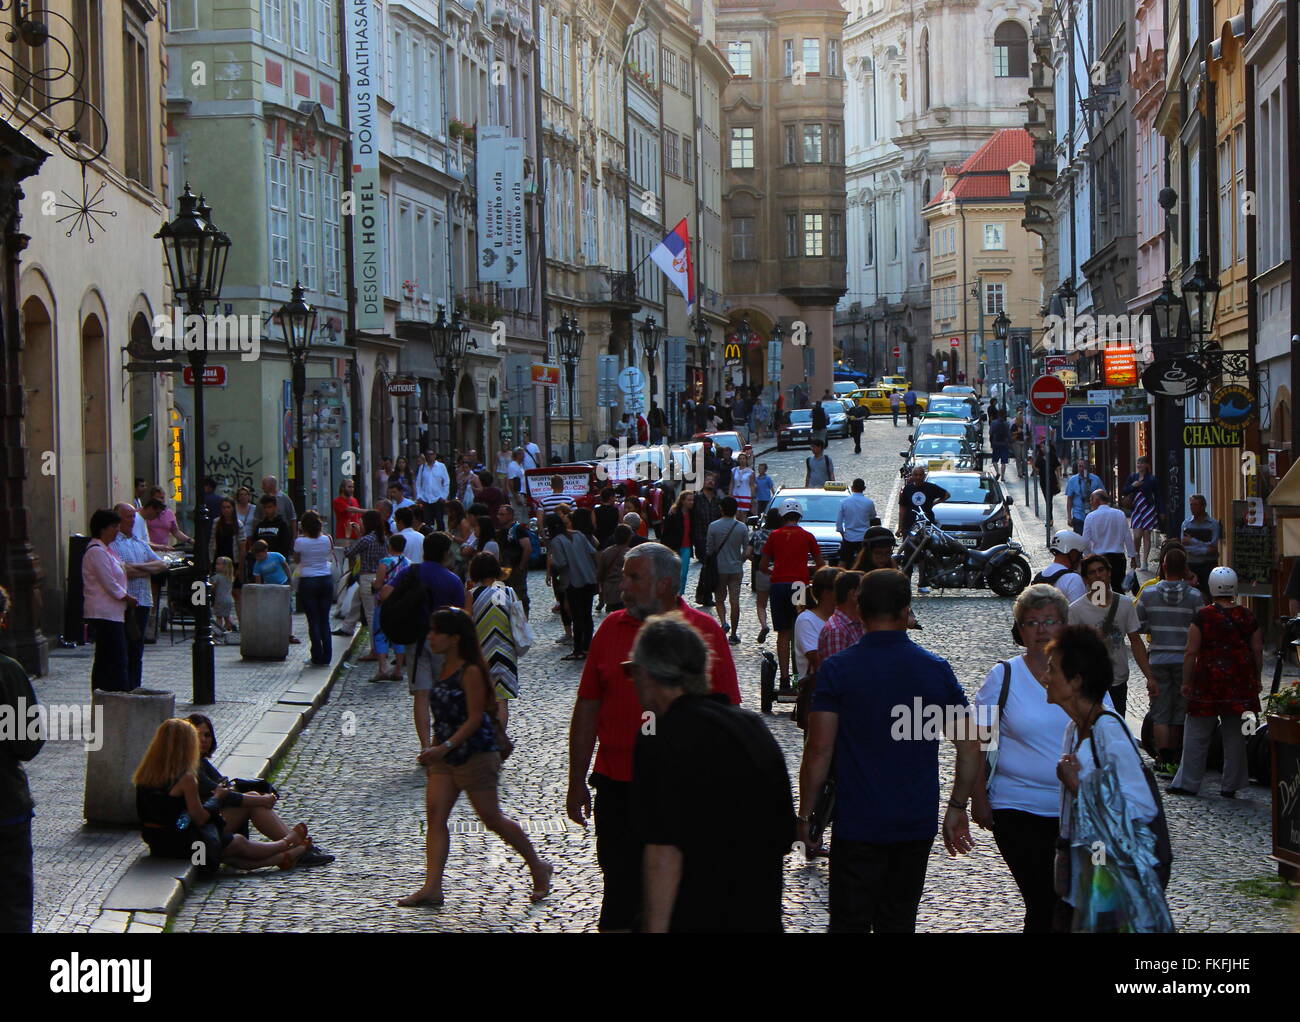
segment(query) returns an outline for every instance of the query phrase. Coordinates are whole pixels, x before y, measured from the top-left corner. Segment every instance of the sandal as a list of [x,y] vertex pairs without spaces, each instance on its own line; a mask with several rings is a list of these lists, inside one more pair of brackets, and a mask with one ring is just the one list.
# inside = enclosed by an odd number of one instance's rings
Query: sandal
[[284,839],[288,848],[292,848],[309,843],[308,829],[306,824],[300,822],[291,829],[289,835]]
[[426,905],[433,907],[440,907],[444,905],[446,899],[442,894],[419,896],[417,891],[417,894],[408,896],[398,900],[395,904],[400,907],[415,907]]
[[535,904],[546,898],[551,892],[554,873],[554,868],[553,864],[544,861],[544,865],[546,869],[546,878],[544,884],[539,885],[534,878],[533,888],[529,896],[530,902]]

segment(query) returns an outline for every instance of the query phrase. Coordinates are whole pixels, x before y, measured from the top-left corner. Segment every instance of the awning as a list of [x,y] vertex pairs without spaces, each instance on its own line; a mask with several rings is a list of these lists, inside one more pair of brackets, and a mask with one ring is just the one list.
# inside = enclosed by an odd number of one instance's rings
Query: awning
[[1300,507],[1300,460],[1296,460],[1279,483],[1267,497],[1265,503],[1272,507]]

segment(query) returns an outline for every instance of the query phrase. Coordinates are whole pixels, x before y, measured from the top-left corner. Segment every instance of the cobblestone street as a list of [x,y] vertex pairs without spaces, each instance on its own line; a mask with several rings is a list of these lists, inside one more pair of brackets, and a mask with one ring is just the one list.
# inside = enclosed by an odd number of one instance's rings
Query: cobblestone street
[[[443,909],[399,909],[392,903],[420,886],[424,868],[424,772],[415,763],[417,747],[406,684],[370,683],[371,664],[351,667],[275,776],[286,820],[307,820],[314,838],[339,857],[330,867],[238,875],[198,881],[173,924],[176,931],[591,931],[596,927],[601,888],[593,835],[564,818],[568,723],[582,664],[560,662],[560,624],[538,572],[530,581],[539,644],[521,663],[522,697],[512,705],[510,728],[517,749],[504,770],[501,801],[557,868],[553,895],[535,907],[526,900],[530,884],[524,865],[498,837],[482,830],[463,797],[452,817],[453,836]],[[1236,882],[1277,875],[1269,853],[1268,791],[1252,786],[1238,800],[1166,798],[1176,859],[1168,896],[1178,928],[1191,931],[1282,931],[1296,924],[1284,905],[1237,891]],[[954,861],[935,843],[918,924],[923,931],[1014,931],[1020,929],[1021,901],[989,833],[976,829],[974,853]],[[982,592],[917,597],[915,609],[924,629],[915,638],[948,659],[971,698],[992,664],[1017,652],[1010,638],[1010,602]],[[833,441],[831,452],[840,480],[862,475],[887,524],[895,523],[899,457],[908,429],[876,416],[866,424],[862,456],[854,456],[851,440]],[[816,931],[825,929],[828,865],[792,855],[786,861],[786,925],[789,930]],[[746,707],[757,709],[760,650],[754,641],[757,627],[747,581],[742,644],[734,648]],[[1014,480],[1016,532],[1036,568],[1046,562],[1043,526],[1023,504],[1024,485]],[[791,778],[796,780],[803,737],[782,706],[768,724],[785,751]],[[778,483],[802,484],[804,450],[761,455]],[[1136,685],[1128,714],[1135,730],[1146,708],[1145,692]],[[945,795],[951,780],[953,753],[947,744],[941,754]],[[1204,790],[1218,791],[1212,776]]]

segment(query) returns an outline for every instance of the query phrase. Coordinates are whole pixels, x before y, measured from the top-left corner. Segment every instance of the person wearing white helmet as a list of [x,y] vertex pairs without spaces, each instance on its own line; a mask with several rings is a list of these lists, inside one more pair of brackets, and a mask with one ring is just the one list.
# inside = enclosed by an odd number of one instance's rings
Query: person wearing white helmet
[[791,497],[782,500],[779,508],[784,524],[771,533],[764,546],[759,568],[759,572],[771,572],[770,605],[773,625],[777,633],[777,656],[780,672],[780,690],[789,691],[792,662],[792,636],[797,614],[804,601],[800,600],[800,608],[795,607],[795,592],[807,593],[811,579],[809,564],[811,559],[816,569],[822,568],[825,562],[815,537],[798,525],[804,511],[798,499]]
[[1064,594],[1068,604],[1073,602],[1086,594],[1086,588],[1078,570],[1086,545],[1082,537],[1070,529],[1062,529],[1054,535],[1048,545],[1048,550],[1054,555],[1053,560],[1032,579],[1030,584],[1046,583],[1055,586]]
[[1251,610],[1236,602],[1238,579],[1233,569],[1219,565],[1209,572],[1207,582],[1212,603],[1197,610],[1188,632],[1185,657],[1182,664],[1182,692],[1187,704],[1182,761],[1168,791],[1173,794],[1197,796],[1203,781],[1207,755],[1216,726],[1221,722],[1224,759],[1220,795],[1230,799],[1249,782],[1242,714],[1248,711],[1259,713],[1263,655],[1262,632]]

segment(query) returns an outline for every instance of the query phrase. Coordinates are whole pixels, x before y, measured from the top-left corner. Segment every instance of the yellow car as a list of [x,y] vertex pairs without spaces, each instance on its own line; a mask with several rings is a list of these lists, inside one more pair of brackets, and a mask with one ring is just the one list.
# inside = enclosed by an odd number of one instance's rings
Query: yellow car
[[895,390],[904,392],[911,388],[911,382],[906,377],[898,375],[887,375],[881,377],[876,386],[886,391]]
[[[889,388],[871,387],[855,390],[850,396],[856,405],[865,408],[869,415],[874,414],[890,415]],[[923,415],[928,405],[928,398],[918,395],[917,402],[920,411]],[[904,411],[900,404],[900,414]]]

